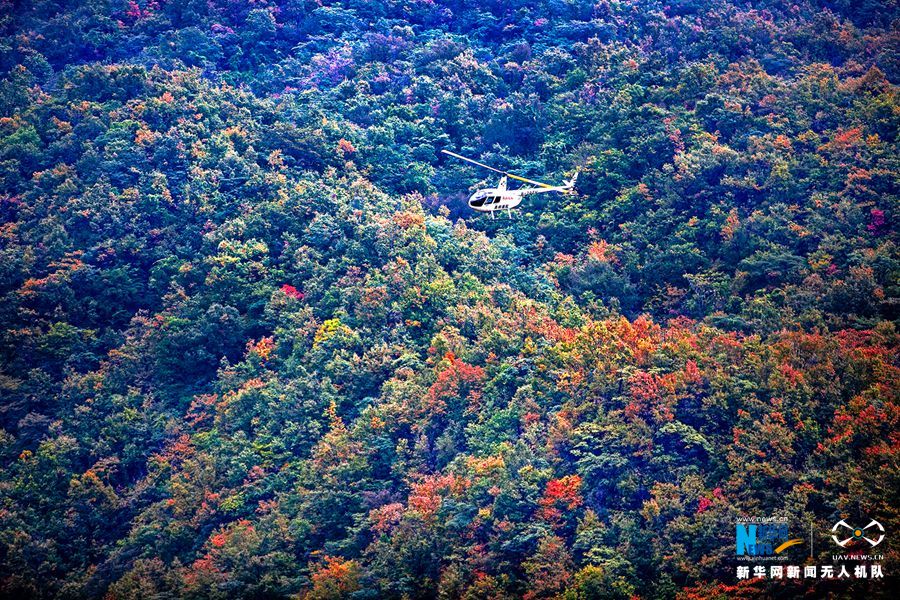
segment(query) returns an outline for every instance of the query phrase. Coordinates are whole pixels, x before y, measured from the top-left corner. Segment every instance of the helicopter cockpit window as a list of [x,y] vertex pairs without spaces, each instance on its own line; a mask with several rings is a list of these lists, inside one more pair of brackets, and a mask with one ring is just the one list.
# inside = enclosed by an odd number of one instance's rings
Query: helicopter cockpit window
[[479,192],[474,195],[470,200],[469,204],[473,207],[479,207],[484,205],[487,194],[483,192]]

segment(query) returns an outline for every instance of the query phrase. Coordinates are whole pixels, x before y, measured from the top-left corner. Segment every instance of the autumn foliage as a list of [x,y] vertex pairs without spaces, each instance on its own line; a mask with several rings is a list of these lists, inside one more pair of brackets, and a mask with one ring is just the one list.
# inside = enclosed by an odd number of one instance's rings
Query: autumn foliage
[[[900,419],[898,204],[898,5],[884,0],[846,1],[580,0],[550,1],[38,0],[0,6],[0,598],[598,599],[889,597],[891,580],[737,581],[733,522],[738,515],[789,516],[792,535],[815,534],[812,564],[831,562],[830,529],[838,519],[882,521],[888,533],[878,548],[888,578],[897,574]],[[439,153],[445,148],[536,181],[559,182],[579,171],[577,194],[531,194],[511,216],[473,213],[464,200],[500,177]],[[787,550],[791,562],[807,560],[801,546]]]

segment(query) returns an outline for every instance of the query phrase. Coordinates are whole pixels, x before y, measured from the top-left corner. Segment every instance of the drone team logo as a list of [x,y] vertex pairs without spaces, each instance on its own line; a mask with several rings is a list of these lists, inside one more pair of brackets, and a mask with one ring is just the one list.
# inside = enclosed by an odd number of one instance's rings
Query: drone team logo
[[[842,519],[835,524],[832,529],[832,538],[835,543],[842,547],[846,547],[851,541],[858,540],[864,540],[874,547],[881,543],[885,536],[885,528],[877,521],[872,519],[870,523],[862,528],[852,526]],[[850,537],[840,538],[848,533],[843,529],[850,530]],[[867,531],[874,528],[871,533]]]

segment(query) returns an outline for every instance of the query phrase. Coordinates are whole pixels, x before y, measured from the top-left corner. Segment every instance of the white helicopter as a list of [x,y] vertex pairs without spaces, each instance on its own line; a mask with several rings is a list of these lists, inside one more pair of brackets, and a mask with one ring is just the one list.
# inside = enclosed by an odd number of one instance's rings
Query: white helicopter
[[[510,215],[512,209],[517,207],[527,195],[551,192],[574,193],[574,186],[578,175],[577,171],[571,179],[564,181],[563,185],[555,186],[529,179],[491,167],[482,163],[447,150],[440,151],[448,155],[468,162],[503,175],[495,188],[480,189],[472,194],[468,201],[468,206],[477,212],[489,212],[493,218],[496,211],[506,209]],[[512,178],[538,187],[525,187],[512,190],[507,189],[507,178]]]

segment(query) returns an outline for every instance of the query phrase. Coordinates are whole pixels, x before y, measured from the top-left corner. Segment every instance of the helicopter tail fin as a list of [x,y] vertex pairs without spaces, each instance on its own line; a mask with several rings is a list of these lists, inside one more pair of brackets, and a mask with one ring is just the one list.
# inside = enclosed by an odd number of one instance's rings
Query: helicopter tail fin
[[578,171],[576,171],[573,176],[569,179],[565,181],[564,186],[565,188],[569,190],[573,189],[577,180],[578,176]]

